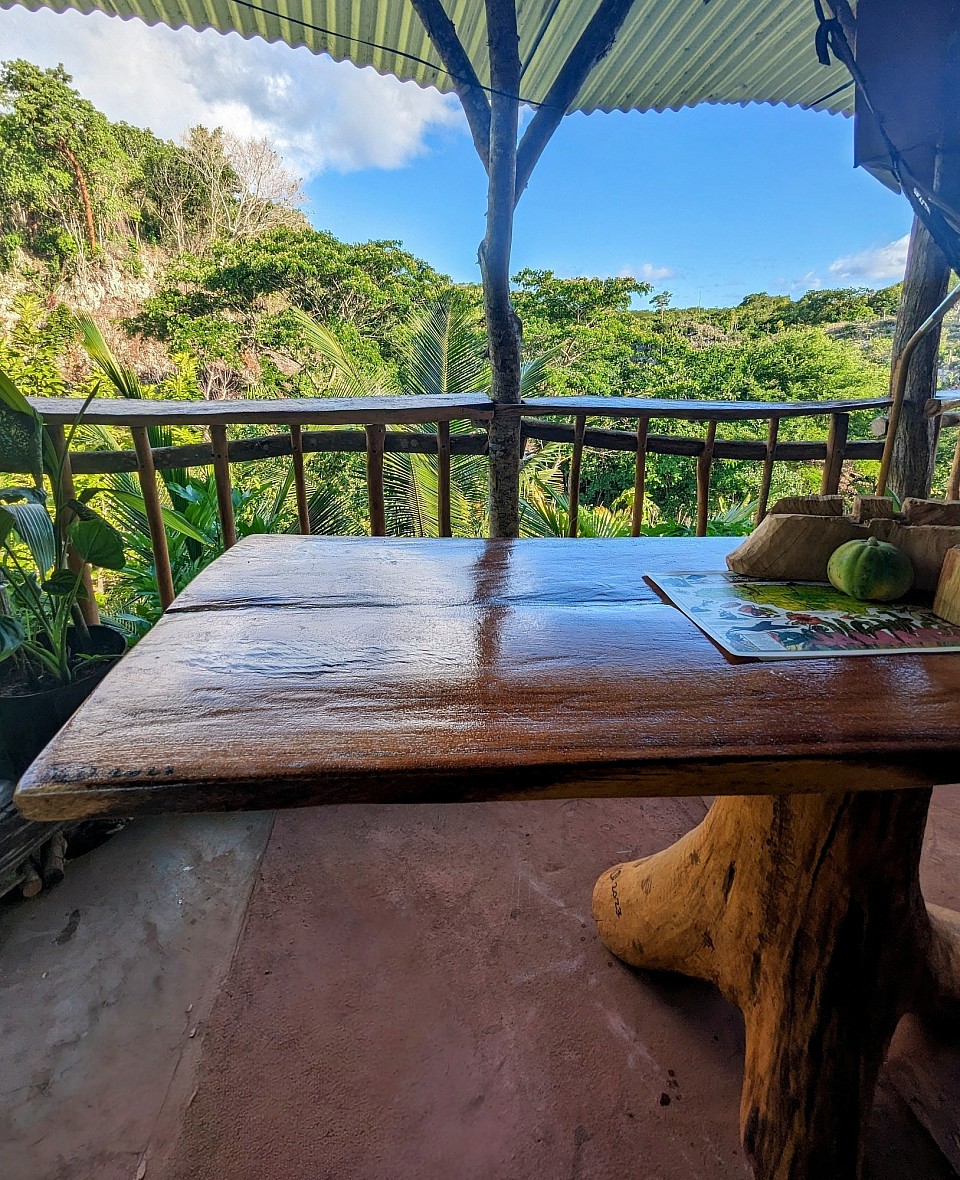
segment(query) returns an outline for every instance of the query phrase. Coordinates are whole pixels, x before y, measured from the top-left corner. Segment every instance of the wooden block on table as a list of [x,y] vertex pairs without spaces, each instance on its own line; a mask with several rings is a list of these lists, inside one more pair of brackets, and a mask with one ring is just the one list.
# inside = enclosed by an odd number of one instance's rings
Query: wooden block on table
[[827,561],[835,549],[848,541],[869,536],[867,528],[842,515],[826,517],[804,514],[769,515],[726,559],[730,571],[748,576],[778,580],[827,581]]
[[789,496],[780,498],[768,511],[767,515],[804,515],[826,517],[841,517],[844,512],[844,504],[843,497],[838,495],[827,496]]
[[894,515],[894,506],[892,501],[884,496],[857,496],[854,500],[853,516],[858,522],[865,523],[874,519],[888,518],[892,519]]
[[960,500],[937,500],[908,497],[903,502],[902,511],[908,524],[920,525],[960,526]]
[[960,548],[955,547],[948,550],[943,563],[934,601],[934,613],[951,623],[960,625]]
[[900,548],[910,559],[914,567],[914,590],[930,592],[936,590],[947,552],[952,548],[960,545],[960,526],[928,525],[908,525],[896,521],[874,520],[868,527],[869,533]]

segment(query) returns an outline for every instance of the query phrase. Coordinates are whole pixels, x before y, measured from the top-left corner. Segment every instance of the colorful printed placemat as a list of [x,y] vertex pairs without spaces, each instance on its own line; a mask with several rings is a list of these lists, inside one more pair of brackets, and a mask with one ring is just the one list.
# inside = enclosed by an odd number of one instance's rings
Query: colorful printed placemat
[[784,659],[898,653],[960,652],[960,629],[935,616],[930,608],[907,603],[877,604],[863,603],[820,583],[762,581],[724,571],[686,572],[653,576],[647,579],[714,641],[732,656],[760,659]]

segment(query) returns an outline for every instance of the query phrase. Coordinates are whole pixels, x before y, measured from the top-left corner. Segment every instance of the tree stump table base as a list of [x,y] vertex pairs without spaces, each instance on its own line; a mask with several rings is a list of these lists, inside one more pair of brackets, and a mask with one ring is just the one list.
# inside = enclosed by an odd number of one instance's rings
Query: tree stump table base
[[742,1142],[759,1180],[857,1180],[861,1175],[863,1137],[882,1060],[900,1017],[907,1012],[953,1025],[960,1017],[960,915],[924,904],[917,872],[930,795],[929,789],[848,794],[729,797],[716,801],[701,824],[668,849],[637,861],[614,866],[597,881],[592,908],[602,942],[617,956],[634,967],[683,973],[714,983],[745,1015],[746,1051],[740,1120]]

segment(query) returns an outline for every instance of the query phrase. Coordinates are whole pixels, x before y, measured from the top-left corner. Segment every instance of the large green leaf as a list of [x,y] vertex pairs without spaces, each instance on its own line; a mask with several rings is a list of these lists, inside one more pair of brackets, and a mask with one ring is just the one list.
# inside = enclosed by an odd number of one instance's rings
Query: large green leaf
[[42,483],[43,457],[42,441],[43,436],[41,419],[6,374],[0,371],[0,468],[10,471],[24,472],[33,476],[38,486]]
[[363,397],[393,391],[385,388],[377,378],[368,376],[362,372],[344,346],[332,332],[298,308],[291,308],[289,314],[296,323],[307,345],[328,363],[332,370],[331,383],[325,391],[326,396]]
[[73,522],[68,531],[69,540],[78,556],[94,566],[114,570],[122,570],[125,564],[125,554],[121,535],[101,518],[92,513],[92,519],[79,519]]
[[41,588],[49,594],[56,596],[73,596],[81,600],[87,598],[86,588],[78,575],[70,569],[62,569],[57,571],[48,579],[41,583]]
[[454,293],[449,293],[423,309],[415,316],[404,368],[404,390],[414,394],[435,395],[461,395],[490,388],[490,376],[479,328],[477,313]]
[[6,540],[11,530],[16,532],[28,548],[38,571],[42,577],[56,562],[56,541],[54,527],[46,507],[43,493],[34,489],[20,488],[0,489],[0,537]]
[[133,370],[117,361],[97,326],[90,317],[83,315],[76,317],[82,333],[84,346],[89,356],[109,381],[119,395],[128,398],[141,399],[144,395],[143,388]]
[[26,632],[21,623],[14,616],[0,615],[0,663],[19,649],[26,637]]
[[[165,526],[172,531],[205,545],[210,543],[210,538],[197,528],[181,513],[162,505],[162,515]],[[142,496],[137,493],[125,491],[115,488],[103,489],[106,495],[126,508],[146,516],[146,507]]]

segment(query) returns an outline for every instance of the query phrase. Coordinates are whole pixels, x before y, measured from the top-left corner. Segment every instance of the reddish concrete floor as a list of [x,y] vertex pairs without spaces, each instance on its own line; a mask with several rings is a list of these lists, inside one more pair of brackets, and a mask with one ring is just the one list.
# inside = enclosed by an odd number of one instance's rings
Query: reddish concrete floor
[[[3,1180],[617,1180],[742,1180],[749,1176],[736,1135],[743,1022],[711,989],[688,980],[635,973],[610,958],[596,939],[588,914],[592,882],[614,860],[645,854],[674,840],[705,812],[701,799],[291,811],[272,817],[176,817],[140,823],[74,867],[57,891],[0,915],[0,1171]],[[870,1180],[949,1180],[960,1154],[955,1108],[960,1086],[960,1052],[901,1029],[882,1083],[870,1135]],[[941,791],[934,804],[925,850],[924,883],[928,898],[960,909],[960,791]]]
[[[623,1180],[728,1180],[749,1175],[738,1144],[737,1114],[742,1054],[741,1016],[708,987],[675,978],[643,976],[613,961],[598,942],[588,915],[593,880],[613,860],[642,855],[673,841],[705,811],[701,800],[579,802],[407,808],[348,808],[280,814],[277,818],[238,953],[205,1037],[195,1096],[175,1143],[157,1144],[149,1172],[163,1180],[263,1180],[528,1180]],[[897,1091],[883,1084],[870,1141],[874,1180],[942,1180],[955,1174]],[[949,803],[935,812],[927,861],[929,894],[937,902],[956,901],[960,813]]]

